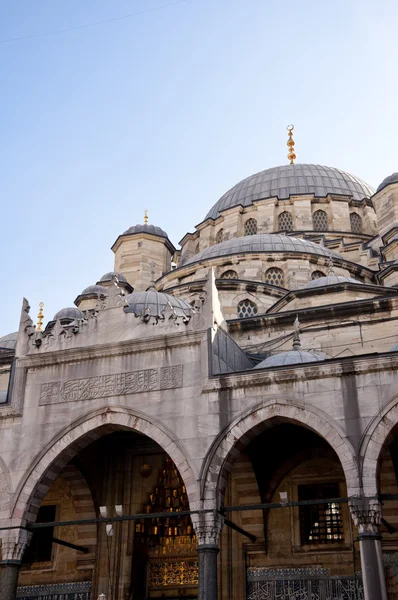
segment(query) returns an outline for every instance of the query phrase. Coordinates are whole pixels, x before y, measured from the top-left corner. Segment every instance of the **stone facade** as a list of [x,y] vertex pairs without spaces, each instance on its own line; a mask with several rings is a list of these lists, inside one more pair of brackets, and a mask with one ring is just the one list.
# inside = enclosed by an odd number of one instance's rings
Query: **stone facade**
[[[397,487],[398,467],[398,361],[397,344],[398,293],[394,285],[396,183],[361,201],[330,194],[322,198],[307,194],[253,201],[250,206],[231,206],[215,219],[207,219],[183,238],[181,251],[174,253],[177,269],[170,268],[174,247],[164,235],[132,228],[115,241],[115,274],[96,297],[78,298],[80,313],[50,321],[41,333],[30,319],[28,301],[23,302],[16,345],[0,339],[0,486],[1,594],[6,599],[48,596],[55,600],[67,593],[89,600],[104,592],[108,600],[141,600],[148,597],[269,600],[285,588],[303,596],[324,589],[326,599],[344,589],[344,598],[387,599],[396,597],[395,555],[398,551]],[[293,250],[282,242],[272,250],[247,249],[248,235],[269,236],[290,221],[295,232],[285,236],[314,243]],[[198,253],[237,238],[243,239],[239,252],[194,259]],[[36,546],[44,530],[51,532],[45,561]],[[34,528],[48,506],[53,512],[55,525]],[[149,287],[154,291],[150,305],[136,295]],[[313,228],[318,219],[327,225],[327,232]],[[262,364],[273,357],[272,369]],[[316,357],[304,363],[302,356]]]

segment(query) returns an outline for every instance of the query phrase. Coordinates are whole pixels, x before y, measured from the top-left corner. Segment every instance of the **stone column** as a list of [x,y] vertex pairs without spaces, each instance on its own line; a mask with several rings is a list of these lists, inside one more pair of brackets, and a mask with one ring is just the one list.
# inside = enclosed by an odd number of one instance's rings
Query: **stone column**
[[0,596],[1,600],[15,600],[16,596],[19,571],[21,565],[24,552],[29,544],[32,534],[25,529],[20,527],[0,532],[1,549],[0,574]]
[[364,596],[365,600],[388,600],[384,568],[382,559],[381,536],[379,531],[381,516],[381,510],[380,503],[376,500],[363,498],[350,502],[350,507],[351,513],[354,523],[358,528],[358,535],[362,577],[364,589]]
[[217,600],[218,596],[217,569],[217,557],[219,550],[219,539],[223,523],[223,517],[216,511],[209,513],[192,515],[192,519],[198,541],[199,582],[198,596],[198,600]]

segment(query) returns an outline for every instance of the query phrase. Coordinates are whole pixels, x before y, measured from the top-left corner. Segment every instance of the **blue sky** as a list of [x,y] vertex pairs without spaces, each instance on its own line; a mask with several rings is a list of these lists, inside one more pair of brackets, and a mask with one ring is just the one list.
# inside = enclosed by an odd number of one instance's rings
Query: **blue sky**
[[[45,303],[45,322],[60,308],[71,305],[79,292],[113,267],[112,243],[128,226],[142,222],[144,208],[148,208],[151,222],[165,229],[175,244],[202,219],[219,197],[237,181],[257,171],[286,162],[286,124],[295,123],[297,162],[311,162],[343,168],[375,186],[397,168],[396,115],[398,48],[396,41],[398,6],[396,0],[273,1],[259,0],[190,0],[162,8],[168,0],[69,0],[63,3],[46,0],[1,0],[0,5],[0,161],[2,286],[0,313],[0,336],[18,328],[22,296],[29,298],[35,319],[40,301]],[[72,28],[137,12],[141,14],[86,28]],[[40,36],[66,29],[72,31]],[[10,39],[36,36],[14,42]]]

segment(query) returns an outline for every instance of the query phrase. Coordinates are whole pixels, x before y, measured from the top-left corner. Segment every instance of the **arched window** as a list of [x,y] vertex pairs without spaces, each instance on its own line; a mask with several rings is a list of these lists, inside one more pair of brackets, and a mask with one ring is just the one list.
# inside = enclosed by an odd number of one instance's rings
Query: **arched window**
[[223,240],[224,233],[222,228],[220,229],[219,229],[216,235],[216,243],[221,243]]
[[284,275],[282,270],[276,267],[272,267],[265,271],[265,281],[266,283],[281,287],[284,287]]
[[249,218],[245,223],[245,235],[253,235],[257,234],[257,220],[253,218]]
[[247,299],[240,301],[237,306],[237,313],[239,318],[246,318],[251,317],[256,315],[258,311],[257,306],[255,303],[248,299]]
[[351,232],[356,233],[361,233],[362,227],[362,220],[360,216],[356,213],[354,212],[350,214],[350,216]]
[[326,277],[326,274],[323,272],[319,270],[316,270],[312,272],[312,274],[311,279],[313,280],[318,279],[324,277]]
[[278,230],[281,231],[293,231],[293,224],[292,215],[289,211],[284,211],[278,215]]
[[313,213],[313,227],[315,231],[328,231],[328,220],[327,213],[322,210],[318,210]]
[[232,270],[227,270],[221,274],[221,278],[224,279],[238,279],[238,275],[236,271]]

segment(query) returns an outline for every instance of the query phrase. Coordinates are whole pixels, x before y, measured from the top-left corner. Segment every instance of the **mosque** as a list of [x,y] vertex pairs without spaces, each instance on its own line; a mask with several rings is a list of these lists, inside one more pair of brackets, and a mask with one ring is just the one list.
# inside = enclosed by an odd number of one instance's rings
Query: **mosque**
[[334,167],[296,163],[293,127],[289,128],[287,163],[247,177],[221,196],[193,231],[185,234],[177,250],[163,229],[147,222],[129,227],[113,242],[114,271],[98,277],[46,323],[41,305],[36,325],[24,298],[18,331],[0,339],[0,600],[191,600],[398,600],[398,172],[386,177],[375,190],[357,177]]

